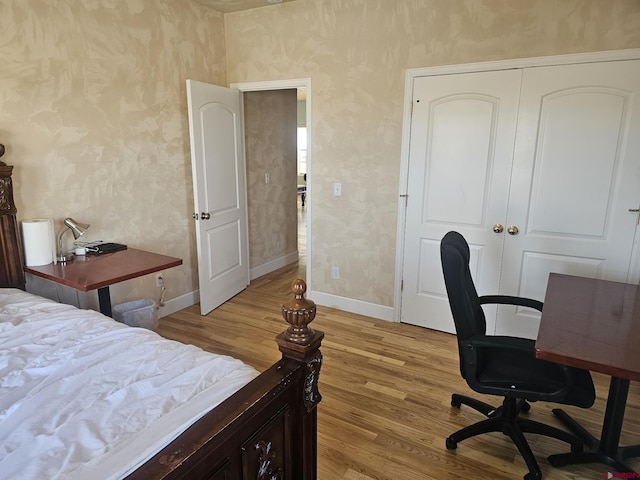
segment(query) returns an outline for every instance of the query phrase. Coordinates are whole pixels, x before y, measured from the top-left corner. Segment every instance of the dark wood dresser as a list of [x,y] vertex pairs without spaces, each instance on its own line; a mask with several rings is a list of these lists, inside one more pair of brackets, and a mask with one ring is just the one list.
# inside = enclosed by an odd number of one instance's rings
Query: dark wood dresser
[[13,168],[0,161],[0,287],[13,287],[25,290],[25,280],[23,247],[16,215],[17,211],[13,197],[13,189],[11,176]]

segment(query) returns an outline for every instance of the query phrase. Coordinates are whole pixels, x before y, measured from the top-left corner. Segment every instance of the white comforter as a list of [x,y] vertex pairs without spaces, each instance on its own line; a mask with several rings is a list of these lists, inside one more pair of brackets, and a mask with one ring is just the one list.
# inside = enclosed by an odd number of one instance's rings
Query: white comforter
[[0,289],[0,476],[4,479],[108,479],[124,477],[209,410],[257,376],[257,371],[233,358],[212,354],[195,347],[164,339],[151,331],[122,325],[96,312],[61,304],[14,289]]

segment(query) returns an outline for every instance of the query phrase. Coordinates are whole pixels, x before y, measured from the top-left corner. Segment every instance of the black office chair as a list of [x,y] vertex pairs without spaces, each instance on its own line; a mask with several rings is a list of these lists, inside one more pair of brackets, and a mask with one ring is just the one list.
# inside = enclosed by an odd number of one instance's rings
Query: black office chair
[[532,433],[550,436],[569,443],[573,452],[583,451],[583,442],[578,437],[557,428],[518,416],[522,412],[526,412],[531,408],[528,402],[545,401],[578,406],[585,408],[592,406],[595,399],[595,390],[589,371],[564,366],[535,358],[534,351],[535,340],[513,337],[487,335],[485,318],[482,308],[483,304],[509,304],[542,310],[542,302],[525,298],[496,295],[478,297],[469,268],[469,247],[465,239],[457,232],[448,232],[441,241],[441,260],[446,288],[457,334],[461,373],[471,389],[479,393],[504,396],[503,405],[497,408],[473,398],[458,394],[452,394],[451,404],[455,407],[465,404],[484,414],[487,418],[454,433],[446,439],[446,448],[454,450],[459,442],[476,435],[489,432],[501,432],[510,437],[526,462],[529,472],[524,476],[525,480],[537,480],[541,478],[541,471],[523,433]]

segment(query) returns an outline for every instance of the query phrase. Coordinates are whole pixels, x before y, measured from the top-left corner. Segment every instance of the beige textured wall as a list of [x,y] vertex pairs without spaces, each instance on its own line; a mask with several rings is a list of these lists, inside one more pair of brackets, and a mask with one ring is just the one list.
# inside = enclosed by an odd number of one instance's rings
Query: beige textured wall
[[[225,15],[229,82],[247,82],[312,77],[312,254],[311,265],[314,290],[393,307],[395,268],[397,213],[400,165],[405,69],[410,68],[536,56],[640,47],[640,1],[632,0],[299,0],[277,6]],[[332,182],[342,182],[342,198],[332,197]],[[340,266],[341,280],[331,280],[330,268],[333,264]]]
[[[192,219],[193,203],[184,81],[188,78],[219,84],[312,77],[313,245],[313,289],[386,306],[393,305],[397,203],[405,68],[565,53],[640,47],[640,2],[636,0],[304,0],[223,16],[189,0],[0,0],[0,142],[8,147],[3,160],[14,166],[15,194],[19,218],[52,217],[59,223],[66,215],[93,224],[88,238],[121,241],[132,246],[183,257],[186,265],[167,271],[168,299],[197,289],[195,242]],[[114,302],[157,295],[152,277],[118,284],[113,290]],[[343,183],[343,195],[339,200],[331,196],[331,183]],[[328,268],[340,265],[341,280],[332,280]]]
[[[250,252],[250,265],[252,269],[282,258],[297,251],[296,161],[297,99],[296,89],[287,90],[244,92],[245,147],[247,167],[248,217]],[[265,183],[265,174],[269,175],[269,183]]]
[[[0,5],[0,142],[8,147],[4,160],[14,166],[14,186],[19,219],[38,217],[55,218],[59,230],[66,215],[92,225],[86,238],[118,241],[136,247],[183,258],[184,265],[165,272],[168,299],[197,289],[196,252],[192,214],[193,204],[185,82],[187,78],[227,85],[223,15],[188,0],[1,0]],[[158,298],[153,276],[127,282],[112,287],[113,303],[136,298]]]

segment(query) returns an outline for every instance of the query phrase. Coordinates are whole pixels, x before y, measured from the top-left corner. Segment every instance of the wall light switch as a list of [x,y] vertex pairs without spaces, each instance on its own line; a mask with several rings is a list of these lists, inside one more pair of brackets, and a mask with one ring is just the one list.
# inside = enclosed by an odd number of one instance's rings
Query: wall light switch
[[340,197],[341,195],[342,190],[341,187],[341,183],[336,182],[336,183],[333,184],[333,195],[336,197]]

